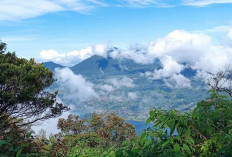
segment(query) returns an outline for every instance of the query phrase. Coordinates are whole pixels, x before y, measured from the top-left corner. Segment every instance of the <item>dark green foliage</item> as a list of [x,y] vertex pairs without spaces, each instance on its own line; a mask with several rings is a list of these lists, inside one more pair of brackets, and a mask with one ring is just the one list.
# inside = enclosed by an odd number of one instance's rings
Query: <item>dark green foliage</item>
[[17,156],[27,156],[25,155],[34,156],[38,156],[39,146],[35,143],[34,139],[33,135],[32,137],[33,132],[30,128],[30,126],[26,126],[26,125],[19,127],[18,128],[19,123],[23,124],[23,121],[19,121],[11,118],[12,117],[9,117],[5,119],[0,121],[5,123],[3,128],[2,123],[0,124],[0,128],[2,128],[6,129],[6,125],[7,127],[7,132],[4,133],[6,134],[1,134],[0,137],[0,156],[10,157]]
[[30,135],[31,133],[29,127],[36,122],[59,116],[62,112],[68,110],[68,108],[62,104],[56,102],[56,98],[57,92],[51,94],[47,89],[54,81],[52,72],[41,64],[35,63],[34,59],[29,60],[22,58],[18,58],[14,53],[6,52],[6,44],[1,42],[0,43],[0,141],[1,145],[0,150],[0,154],[4,154],[8,156],[17,156],[21,155],[25,153],[30,153],[34,151],[31,146],[33,143]]
[[37,121],[54,117],[59,116],[63,111],[68,109],[62,104],[56,102],[56,97],[57,93],[51,93],[46,90],[54,81],[52,72],[41,64],[34,63],[34,59],[27,60],[23,58],[19,58],[13,53],[6,53],[3,47],[3,53],[0,53],[0,119],[6,116],[10,116],[13,118],[28,120],[30,121],[27,123],[33,123]]
[[6,43],[4,43],[0,41],[0,54],[3,54],[6,50]]

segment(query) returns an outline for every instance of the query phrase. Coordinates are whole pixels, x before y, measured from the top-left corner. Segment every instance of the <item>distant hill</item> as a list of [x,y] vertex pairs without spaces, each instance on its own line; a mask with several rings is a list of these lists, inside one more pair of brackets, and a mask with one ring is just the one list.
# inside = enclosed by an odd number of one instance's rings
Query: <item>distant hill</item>
[[139,73],[147,71],[151,71],[155,69],[159,69],[160,67],[160,63],[159,65],[158,61],[153,64],[149,65],[143,65],[135,63],[133,60],[125,59],[114,59],[110,57],[106,58],[101,57],[96,55],[95,55],[91,57],[72,67],[71,66],[72,72],[73,70],[75,74],[80,74],[86,77],[97,79],[98,78],[106,78],[111,76],[120,75],[125,75]]
[[54,69],[57,68],[62,68],[66,67],[59,64],[57,64],[53,62],[49,61],[50,62],[46,62],[42,63],[45,67],[50,69],[52,71],[56,70]]

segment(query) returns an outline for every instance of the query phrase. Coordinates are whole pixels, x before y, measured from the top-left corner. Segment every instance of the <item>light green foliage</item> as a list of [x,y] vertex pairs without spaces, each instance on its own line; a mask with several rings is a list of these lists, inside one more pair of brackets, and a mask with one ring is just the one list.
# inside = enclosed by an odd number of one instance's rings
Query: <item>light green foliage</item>
[[213,156],[217,157],[220,156],[231,156],[232,154],[231,146],[232,146],[232,101],[224,95],[212,90],[210,98],[199,102],[194,110],[190,112],[186,113],[181,113],[177,111],[173,110],[168,111],[156,109],[151,110],[149,118],[147,119],[147,123],[153,123],[153,127],[144,132],[141,136],[139,142],[131,143],[132,147],[128,148],[128,144],[123,147],[115,153],[121,152],[118,156],[171,156],[169,157],[175,156],[179,157],[184,156]]

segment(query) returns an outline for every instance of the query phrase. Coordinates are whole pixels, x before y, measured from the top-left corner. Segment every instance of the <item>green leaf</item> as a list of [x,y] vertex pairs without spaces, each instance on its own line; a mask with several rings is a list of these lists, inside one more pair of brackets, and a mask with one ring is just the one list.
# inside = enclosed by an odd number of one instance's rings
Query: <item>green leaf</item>
[[20,157],[22,150],[21,149],[17,152],[16,157]]
[[140,140],[142,142],[144,142],[145,141],[147,137],[147,133],[145,132],[141,135]]
[[170,140],[168,140],[162,144],[162,148],[163,148],[168,144],[170,143]]
[[131,150],[128,150],[127,153],[129,156],[130,157],[135,157],[134,151],[133,153]]
[[175,153],[181,152],[180,151],[180,145],[177,143],[175,143],[174,148]]
[[183,144],[183,148],[186,152],[191,153],[191,151],[189,147],[185,144]]
[[182,133],[182,128],[178,127],[177,130],[178,134],[181,135]]
[[149,117],[146,121],[146,125],[151,122],[151,118]]
[[4,145],[8,143],[6,140],[0,140],[0,146]]
[[189,127],[185,130],[184,135],[185,137],[189,137],[191,134],[191,128]]
[[170,124],[170,130],[171,128],[170,135],[172,135],[175,129],[175,120],[172,120]]

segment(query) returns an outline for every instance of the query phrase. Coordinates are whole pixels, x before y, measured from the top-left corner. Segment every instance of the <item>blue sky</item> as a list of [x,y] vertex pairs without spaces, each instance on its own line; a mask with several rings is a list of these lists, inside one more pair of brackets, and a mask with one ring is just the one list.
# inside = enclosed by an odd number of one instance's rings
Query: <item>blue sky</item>
[[174,0],[109,0],[105,1],[95,0],[6,0],[0,0],[0,39],[8,44],[9,51],[16,51],[18,56],[27,58],[32,57],[39,58],[41,50],[53,49],[60,53],[67,53],[71,51],[83,49],[90,45],[101,44],[109,44],[120,47],[126,47],[132,43],[142,43],[156,40],[165,36],[169,33],[175,30],[184,30],[188,32],[202,32],[211,36],[213,40],[221,42],[221,36],[226,34],[231,26],[232,18],[232,0],[177,0],[173,3]]

